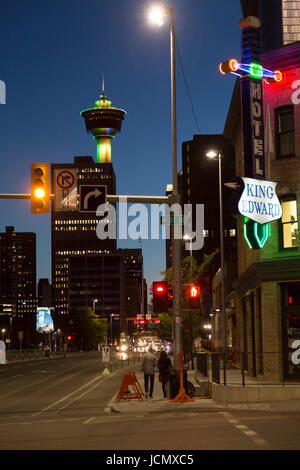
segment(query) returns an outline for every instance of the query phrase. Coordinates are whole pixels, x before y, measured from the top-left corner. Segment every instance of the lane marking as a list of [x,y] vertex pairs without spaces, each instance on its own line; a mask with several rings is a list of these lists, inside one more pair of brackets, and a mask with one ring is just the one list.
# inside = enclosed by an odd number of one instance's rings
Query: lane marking
[[231,424],[233,424],[236,429],[242,432],[245,436],[249,437],[252,441],[261,446],[268,447],[270,447],[270,444],[262,438],[254,431],[247,426],[243,424],[238,424],[240,423],[238,419],[234,418],[232,414],[227,412],[220,412],[221,415]]
[[76,393],[81,390],[85,388],[99,379],[99,376],[96,377],[86,384],[77,389],[69,394],[63,397],[57,401],[39,411],[31,415],[32,416],[36,416],[50,409],[66,400],[71,397]]

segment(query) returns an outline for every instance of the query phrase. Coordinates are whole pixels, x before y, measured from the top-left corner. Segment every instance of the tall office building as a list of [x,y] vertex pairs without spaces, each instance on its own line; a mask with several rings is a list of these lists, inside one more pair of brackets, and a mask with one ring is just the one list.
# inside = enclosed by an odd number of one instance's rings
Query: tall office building
[[[55,202],[52,206],[52,281],[56,320],[69,313],[69,260],[70,256],[96,255],[111,254],[116,248],[116,240],[111,239],[101,240],[96,235],[97,224],[102,222],[96,215],[96,209],[89,211],[80,206],[80,196],[83,189],[87,188],[91,193],[100,185],[105,186],[108,194],[115,194],[116,188],[115,174],[111,163],[95,163],[92,156],[74,157],[74,164],[51,164],[51,170],[53,186],[52,190],[56,195]],[[92,195],[91,202],[97,202],[97,196]]]
[[260,36],[260,47],[262,53],[270,50],[276,49],[284,45],[300,40],[300,0],[296,0],[292,1],[288,0],[241,0],[242,13],[244,17],[251,16],[255,16],[259,17],[261,21]]
[[14,227],[9,226],[4,233],[0,233],[0,320],[1,328],[5,329],[8,336],[12,342],[17,342],[17,333],[22,331],[23,339],[30,343],[34,334],[34,328],[37,302],[36,295],[36,234],[28,232],[14,232]]
[[[193,256],[201,264],[204,260],[204,255],[209,255],[216,251],[220,252],[220,234],[218,166],[218,161],[207,158],[206,153],[211,150],[216,150],[222,154],[222,177],[223,183],[232,181],[235,173],[234,150],[230,142],[221,135],[194,135],[193,140],[182,143],[182,169],[180,173],[181,204],[192,204],[193,230],[196,231],[196,204],[204,204],[204,246],[199,250],[193,250],[186,241],[183,242],[182,257]],[[225,260],[228,266],[236,261],[236,221],[230,211],[230,200],[232,196],[232,190],[223,185],[223,216]],[[202,294],[202,300],[204,311],[208,316],[211,306],[211,282],[214,275],[220,267],[220,255],[218,252],[208,267],[207,274],[203,279]]]

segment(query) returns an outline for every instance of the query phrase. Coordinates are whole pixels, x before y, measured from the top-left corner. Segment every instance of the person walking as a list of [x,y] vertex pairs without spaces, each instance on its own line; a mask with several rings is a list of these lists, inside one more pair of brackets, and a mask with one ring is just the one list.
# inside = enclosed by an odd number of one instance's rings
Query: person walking
[[162,350],[158,361],[159,377],[160,382],[161,381],[162,385],[162,389],[164,397],[165,398],[167,398],[166,388],[168,373],[169,370],[172,366],[171,361],[166,351]]
[[[151,399],[153,398],[154,382],[154,376],[156,364],[157,361],[155,356],[152,352],[152,348],[150,347],[147,353],[144,355],[141,366],[141,371],[145,372],[144,373],[144,381],[145,393],[147,399],[149,397]],[[150,381],[150,393],[148,396],[149,384],[149,379]]]

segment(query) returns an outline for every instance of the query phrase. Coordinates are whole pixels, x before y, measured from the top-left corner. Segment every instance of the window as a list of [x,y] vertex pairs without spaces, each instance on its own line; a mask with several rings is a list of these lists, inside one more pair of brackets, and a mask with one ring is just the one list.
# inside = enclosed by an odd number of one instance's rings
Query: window
[[294,110],[293,106],[284,106],[276,110],[276,136],[277,154],[277,158],[290,158],[295,156],[294,143]]
[[298,246],[298,233],[297,210],[297,203],[296,199],[291,199],[287,200],[281,200],[282,210],[281,226],[282,230],[282,248],[292,248]]

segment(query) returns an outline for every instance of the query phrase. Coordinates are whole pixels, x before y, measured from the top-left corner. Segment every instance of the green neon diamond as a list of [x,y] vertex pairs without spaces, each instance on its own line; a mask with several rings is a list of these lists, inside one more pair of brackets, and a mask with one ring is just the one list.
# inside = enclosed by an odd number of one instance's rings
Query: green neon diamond
[[249,71],[249,75],[254,78],[259,78],[259,79],[263,78],[263,68],[260,64],[252,63],[250,65]]

